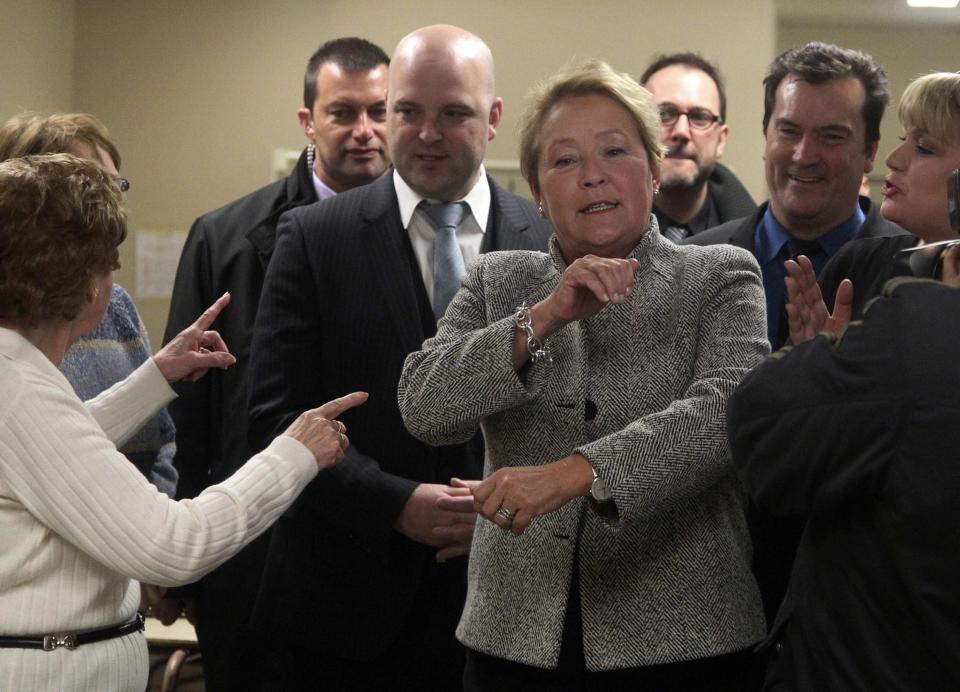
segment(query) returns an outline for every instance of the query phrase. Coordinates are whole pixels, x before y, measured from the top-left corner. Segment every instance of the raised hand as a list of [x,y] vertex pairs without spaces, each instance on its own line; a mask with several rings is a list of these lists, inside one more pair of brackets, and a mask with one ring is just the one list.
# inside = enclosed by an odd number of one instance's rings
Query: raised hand
[[230,302],[230,294],[226,293],[198,317],[193,324],[182,331],[160,350],[154,357],[154,361],[167,381],[171,383],[182,380],[194,381],[200,378],[211,368],[225,368],[235,363],[237,359],[232,355],[218,332],[207,330],[220,313]]
[[838,288],[835,300],[834,313],[830,313],[825,303],[810,260],[801,254],[796,260],[786,260],[785,265],[788,274],[785,280],[788,302],[785,306],[789,324],[791,342],[796,345],[811,339],[819,333],[826,331],[838,336],[844,332],[851,319],[852,312],[853,286],[849,279],[844,279]]
[[576,260],[567,267],[558,284],[546,301],[551,321],[561,326],[593,315],[609,303],[622,303],[632,292],[635,274],[639,265],[638,259],[603,258],[591,255],[587,255]]
[[[640,263],[635,259],[604,258],[586,254],[568,266],[551,294],[531,308],[530,315],[535,335],[543,341],[567,324],[594,315],[609,303],[620,304],[632,293],[635,275]],[[518,329],[513,351],[513,366],[518,369],[524,365],[529,358],[526,335]]]

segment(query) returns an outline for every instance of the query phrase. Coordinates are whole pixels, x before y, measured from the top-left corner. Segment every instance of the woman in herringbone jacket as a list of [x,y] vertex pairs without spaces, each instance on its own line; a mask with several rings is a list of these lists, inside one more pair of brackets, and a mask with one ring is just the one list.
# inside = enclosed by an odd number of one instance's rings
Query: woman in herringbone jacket
[[746,252],[730,246],[677,246],[662,237],[650,212],[662,155],[657,104],[632,78],[596,61],[554,77],[535,91],[521,128],[521,167],[542,212],[556,227],[548,252],[491,252],[474,263],[432,338],[406,360],[399,391],[401,412],[411,433],[435,445],[465,441],[482,427],[486,442],[485,481],[454,481],[471,489],[479,514],[470,556],[468,596],[457,634],[467,648],[465,690],[743,690],[750,647],[765,634],[758,591],[750,570],[751,550],[744,519],[742,494],[732,471],[725,436],[725,401],[745,373],[767,353],[763,291],[756,261]]

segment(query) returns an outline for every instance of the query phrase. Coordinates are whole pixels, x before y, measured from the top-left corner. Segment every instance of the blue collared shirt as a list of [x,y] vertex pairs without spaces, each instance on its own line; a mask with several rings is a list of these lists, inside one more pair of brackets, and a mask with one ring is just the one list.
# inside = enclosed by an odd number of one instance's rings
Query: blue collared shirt
[[[789,250],[785,245],[793,238],[774,216],[769,203],[754,233],[755,254],[761,267],[767,307],[768,338],[774,351],[782,345],[778,336],[781,318],[786,300],[786,292],[784,280],[787,275],[784,263],[789,257]],[[815,272],[819,273],[828,261],[843,245],[857,236],[866,218],[864,210],[858,204],[855,213],[847,220],[818,239],[822,252],[811,259]]]

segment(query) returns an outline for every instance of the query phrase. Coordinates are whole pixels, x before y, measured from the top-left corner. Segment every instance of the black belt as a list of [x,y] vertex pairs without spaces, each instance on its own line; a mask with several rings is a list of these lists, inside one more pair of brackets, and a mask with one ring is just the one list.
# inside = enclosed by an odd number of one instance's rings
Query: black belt
[[87,644],[124,636],[136,632],[142,632],[145,627],[143,615],[137,612],[136,617],[129,622],[115,626],[77,633],[65,633],[28,637],[0,636],[0,648],[16,648],[39,649],[46,651],[51,651],[61,647],[69,649],[74,649],[83,644]]

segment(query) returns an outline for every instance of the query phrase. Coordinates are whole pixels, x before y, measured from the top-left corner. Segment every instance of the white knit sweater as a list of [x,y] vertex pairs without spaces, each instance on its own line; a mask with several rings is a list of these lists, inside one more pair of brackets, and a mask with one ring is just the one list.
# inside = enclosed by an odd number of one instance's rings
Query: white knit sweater
[[[140,600],[137,580],[162,586],[191,582],[230,557],[272,523],[317,473],[315,459],[308,449],[290,437],[280,437],[226,482],[209,488],[197,498],[176,503],[155,489],[115,448],[175,396],[151,359],[126,379],[84,405],[63,376],[43,354],[15,331],[0,329],[0,635],[26,636],[97,629],[131,620]],[[0,690],[142,690],[146,686],[147,660],[144,639],[138,634],[67,650],[0,649]]]

